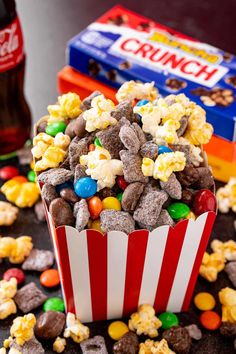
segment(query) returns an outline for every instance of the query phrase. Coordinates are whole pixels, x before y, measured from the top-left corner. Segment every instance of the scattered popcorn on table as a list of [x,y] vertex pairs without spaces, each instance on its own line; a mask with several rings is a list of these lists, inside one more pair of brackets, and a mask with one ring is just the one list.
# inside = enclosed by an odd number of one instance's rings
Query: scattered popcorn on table
[[63,338],[57,337],[53,344],[53,351],[58,352],[56,353],[61,353],[65,350],[66,344],[66,340]]
[[9,258],[10,263],[22,263],[25,259],[30,253],[31,249],[33,248],[32,239],[31,237],[27,236],[22,236],[15,239],[11,237],[0,237],[0,258]]
[[128,325],[130,330],[136,332],[138,336],[139,335],[143,334],[148,336],[152,338],[158,336],[158,330],[161,326],[162,324],[160,320],[155,316],[155,311],[153,307],[147,304],[143,304],[145,305],[140,305],[137,312],[132,314]]
[[102,95],[100,95],[93,98],[91,104],[91,108],[86,111],[83,112],[83,117],[86,122],[86,124],[85,128],[88,132],[92,132],[98,129],[102,130],[107,128],[107,127],[111,125],[115,125],[117,122],[117,120],[111,116],[111,112],[115,107],[114,103],[109,99],[107,99]]
[[69,312],[67,313],[66,324],[66,328],[64,332],[64,337],[67,338],[72,338],[74,342],[79,343],[88,338],[89,338],[90,331],[88,327],[83,325],[75,315]]
[[202,261],[199,272],[201,276],[210,282],[213,282],[217,280],[217,276],[219,272],[223,270],[225,266],[225,259],[222,253],[215,253],[209,254],[205,251]]
[[154,86],[154,81],[150,83],[139,83],[132,80],[133,81],[126,82],[120,87],[116,94],[116,99],[120,102],[126,100],[132,100],[136,99],[140,100],[145,99],[153,101],[157,96],[158,91],[157,90]]
[[39,198],[40,194],[39,188],[38,188],[37,184],[31,182],[27,182],[21,183],[16,180],[12,179],[4,183],[2,187],[1,186],[1,191],[5,196],[7,200],[13,203],[20,208],[31,207],[34,205]]
[[36,323],[36,319],[34,315],[31,313],[27,314],[22,317],[18,317],[14,319],[13,324],[11,327],[10,332],[12,338],[15,338],[17,344],[21,346],[24,345],[25,342],[30,340],[34,335],[34,330],[33,330]]
[[0,226],[9,226],[13,224],[16,219],[19,212],[19,209],[13,206],[9,203],[8,202],[0,201]]
[[54,105],[49,105],[48,107],[48,111],[50,115],[49,120],[48,118],[48,123],[52,123],[60,121],[64,121],[66,119],[72,119],[77,117],[81,112],[82,111],[80,107],[81,106],[81,102],[80,97],[75,93],[69,92],[65,94],[62,94],[64,95],[58,97],[58,103]]
[[217,203],[218,201],[218,207],[221,213],[228,213],[231,208],[233,212],[236,212],[236,177],[231,177],[228,182],[225,186],[218,189],[216,193]]
[[0,320],[2,320],[8,317],[9,315],[14,314],[17,312],[16,304],[12,298],[14,297],[17,291],[17,281],[15,278],[11,278],[9,281],[3,280],[0,281]]
[[211,247],[213,251],[214,252],[218,253],[222,253],[224,257],[227,261],[235,261],[236,259],[236,242],[232,240],[229,240],[225,242],[220,242],[222,241],[216,239],[211,242]]
[[228,287],[221,289],[218,295],[219,295],[219,299],[221,304],[222,304],[222,321],[224,322],[228,322],[236,324],[236,290],[235,290]]
[[160,341],[155,341],[148,339],[145,342],[140,344],[139,353],[140,354],[175,354],[169,347],[167,342],[164,338]]

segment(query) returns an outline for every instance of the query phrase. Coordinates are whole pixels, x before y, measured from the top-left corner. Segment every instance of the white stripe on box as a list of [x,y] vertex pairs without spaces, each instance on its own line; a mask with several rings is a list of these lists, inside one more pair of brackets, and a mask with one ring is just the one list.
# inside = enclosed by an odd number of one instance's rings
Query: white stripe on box
[[181,252],[179,260],[169,299],[167,307],[169,311],[175,310],[175,312],[181,311],[182,306],[183,302],[189,283],[190,278],[199,246],[202,236],[206,222],[207,216],[207,212],[198,217],[197,221],[189,220]]
[[67,241],[71,274],[73,291],[74,295],[74,300],[76,312],[79,318],[83,322],[88,322],[92,321],[92,315],[91,292],[90,284],[89,265],[88,258],[87,239],[86,230],[79,232],[74,228],[69,226],[65,226]]
[[153,305],[155,301],[156,292],[160,274],[163,259],[169,230],[169,226],[163,226],[156,229],[149,234],[148,242],[146,252],[144,267],[141,288],[139,298],[139,304],[149,303]]
[[126,273],[127,252],[128,248],[128,236],[123,233],[115,231],[108,232],[107,238],[108,242],[107,247],[107,265],[108,269],[107,280],[107,318],[109,319],[122,317],[123,310],[124,296]]

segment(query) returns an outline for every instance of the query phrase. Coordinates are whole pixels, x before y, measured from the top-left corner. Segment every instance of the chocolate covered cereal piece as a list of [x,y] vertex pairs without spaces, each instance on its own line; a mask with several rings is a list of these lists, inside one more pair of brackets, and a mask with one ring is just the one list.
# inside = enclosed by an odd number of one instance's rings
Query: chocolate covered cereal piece
[[51,203],[49,207],[49,211],[51,214],[56,227],[63,225],[71,225],[71,227],[74,223],[74,218],[72,210],[70,204],[66,202],[63,198],[55,198]]
[[52,201],[58,197],[58,195],[56,191],[55,187],[50,184],[45,183],[42,188],[41,192],[43,197],[47,204],[49,206]]
[[145,187],[144,191],[140,198],[137,206],[134,212],[133,216],[135,220],[139,223],[146,225],[154,226],[156,223],[161,212],[162,208],[163,205],[168,198],[168,196],[166,192],[153,189],[150,189]]
[[136,133],[130,126],[124,125],[123,125],[120,130],[119,135],[121,141],[124,145],[126,149],[135,154],[137,154],[139,150],[140,146],[140,142]]
[[189,163],[188,162],[183,170],[184,171],[177,172],[176,175],[177,178],[183,187],[188,187],[192,185],[198,181],[199,179],[200,178],[198,169],[193,166],[193,165]]
[[111,116],[114,118],[118,121],[122,118],[124,117],[131,122],[137,122],[137,119],[134,113],[133,112],[133,107],[130,101],[126,100],[128,101],[123,101],[118,104],[115,109],[111,112]]
[[48,250],[42,250],[34,248],[35,249],[32,249],[29,255],[22,265],[22,269],[24,270],[35,271],[41,272],[48,269],[53,265],[54,261],[54,253]]
[[107,210],[103,210],[100,215],[101,224],[101,228],[103,232],[116,231],[120,231],[128,234],[135,230],[135,223],[132,217],[129,213],[123,211],[119,211],[108,209]]
[[17,292],[14,298],[14,300],[19,308],[23,313],[27,313],[35,309],[41,305],[47,300],[47,296],[37,287],[35,283],[31,282],[30,283],[26,285],[19,290]]
[[113,347],[113,353],[116,354],[137,354],[139,349],[139,343],[137,334],[133,332],[129,331],[129,332],[122,336],[120,340],[115,343]]
[[99,91],[97,90],[95,91],[85,98],[82,102],[83,107],[87,110],[91,108],[91,103],[94,97],[95,99],[95,97],[100,95],[103,94]]
[[79,137],[75,137],[71,142],[69,146],[69,158],[71,171],[73,171],[74,173],[75,168],[80,162],[80,156],[85,155],[88,153],[88,146],[89,140],[87,137],[80,139]]
[[63,188],[60,192],[60,196],[66,201],[73,204],[79,201],[79,197],[76,194],[71,188]]
[[145,185],[139,182],[135,182],[130,184],[129,184],[124,191],[121,204],[122,204],[122,209],[128,212],[132,212],[134,211],[140,197],[142,193]]
[[196,184],[195,184],[198,189],[211,189],[211,188],[214,184],[214,179],[212,174],[209,168],[207,167],[198,167],[197,170],[199,175],[199,179],[197,180]]
[[123,164],[124,177],[127,182],[129,183],[136,182],[147,183],[149,178],[144,176],[141,169],[142,161],[141,157],[137,154],[131,153],[130,151],[126,150],[121,150],[120,153],[120,158]]
[[101,336],[95,336],[95,337],[87,339],[81,342],[80,345],[81,349],[83,354],[108,354],[104,338]]
[[183,135],[185,132],[187,128],[188,124],[188,118],[184,116],[184,117],[181,118],[180,122],[180,126],[178,130],[177,129],[177,133],[178,137],[184,136]]
[[81,199],[79,202],[75,203],[74,208],[74,215],[76,219],[76,222],[75,227],[80,231],[81,231],[85,228],[88,223],[90,216],[87,203],[85,199]]
[[24,343],[23,346],[18,345],[16,342],[16,340],[13,340],[10,345],[10,347],[13,351],[13,349],[17,350],[17,353],[13,352],[16,354],[20,354],[18,353],[25,354],[44,354],[45,352],[44,348],[43,348],[41,343],[34,337],[32,337],[32,338]]
[[171,144],[169,145],[171,149],[175,152],[175,151],[179,151],[184,153],[188,163],[189,161],[191,164],[190,155],[190,147],[189,145],[177,144]]
[[113,160],[114,159],[119,159],[119,153],[124,147],[124,146],[119,136],[121,126],[118,122],[118,124],[111,126],[106,129],[99,131],[96,135],[104,148],[108,150]]
[[53,168],[49,170],[41,173],[37,178],[38,182],[41,182],[49,184],[53,186],[55,186],[66,182],[71,179],[71,178],[73,175],[73,173],[63,168]]
[[223,335],[225,337],[229,338],[236,337],[236,324],[234,323],[230,323],[232,322],[225,321],[224,323],[223,321],[220,327],[220,331],[221,335]]
[[76,134],[75,135],[74,128],[76,120],[76,119],[71,119],[66,128],[65,133],[67,135],[72,139],[74,138]]
[[35,334],[38,338],[47,340],[48,339],[52,339],[58,337],[62,332],[64,328],[66,320],[66,317],[64,313],[55,311],[48,311],[44,313],[40,315],[40,316],[37,320],[34,330]]
[[236,288],[236,261],[232,262],[227,263],[224,269],[228,276],[228,277],[232,283],[235,288]]
[[191,338],[195,340],[200,340],[202,337],[202,333],[198,326],[196,324],[192,324],[184,327],[188,332]]
[[175,326],[171,328],[164,331],[162,335],[163,337],[177,354],[185,354],[189,353],[191,346],[192,341],[187,329],[180,326]]
[[76,165],[74,173],[74,183],[79,179],[83,177],[86,177],[87,175],[85,171],[86,171],[86,166],[84,166],[80,164],[79,164],[77,165]]
[[83,113],[77,118],[76,118],[74,126],[74,131],[75,135],[79,137],[79,138],[83,138],[86,134],[87,133],[85,128],[86,126],[86,122],[84,118],[83,117]]
[[151,159],[155,161],[158,155],[158,146],[152,141],[148,141],[142,145],[140,151],[140,153],[142,157],[146,157]]
[[139,123],[138,125],[135,121],[131,126],[134,131],[135,131],[138,138],[140,142],[140,146],[141,146],[146,143],[147,139],[146,140],[146,136],[145,134],[139,125]]
[[67,155],[63,162],[59,165],[60,168],[64,168],[65,169],[70,170],[70,167],[69,156]]
[[163,190],[172,198],[177,200],[181,199],[182,193],[182,188],[180,183],[177,179],[174,173],[172,173],[169,178],[167,182],[160,181],[160,185]]
[[174,224],[175,224],[173,220],[170,216],[167,210],[163,209],[162,210],[155,225],[155,228],[157,228],[157,227],[165,225],[174,226]]

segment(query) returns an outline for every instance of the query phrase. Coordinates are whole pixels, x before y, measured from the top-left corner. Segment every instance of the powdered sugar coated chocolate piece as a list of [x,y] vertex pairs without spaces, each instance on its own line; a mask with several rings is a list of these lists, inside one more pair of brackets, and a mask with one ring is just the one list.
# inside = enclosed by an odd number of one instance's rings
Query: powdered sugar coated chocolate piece
[[74,223],[74,218],[72,210],[70,204],[66,202],[63,198],[55,198],[51,203],[49,207],[49,211],[51,214],[56,227],[63,225],[71,225],[71,227]]
[[130,101],[121,101],[111,113],[111,116],[114,118],[118,121],[123,117],[124,117],[131,122],[136,122],[137,120],[137,119],[133,112],[133,107]]
[[63,188],[60,192],[60,196],[66,201],[73,204],[79,201],[79,197],[76,194],[71,188]]
[[126,125],[123,125],[120,130],[119,135],[120,138],[125,147],[131,152],[135,154],[136,153],[138,153],[140,146],[140,142],[136,133],[132,128]]
[[190,147],[189,145],[175,144],[170,144],[169,146],[175,153],[175,151],[179,151],[184,153],[187,161],[187,163],[191,163],[190,154]]
[[91,103],[94,97],[95,98],[97,96],[101,95],[103,94],[99,91],[97,90],[95,91],[85,98],[82,102],[83,107],[81,108],[84,108],[86,110],[91,108]]
[[44,354],[45,352],[44,348],[43,348],[41,343],[34,337],[31,338],[31,339],[25,342],[23,346],[18,345],[15,340],[10,344],[10,348],[18,350],[21,354]]
[[36,271],[41,272],[48,269],[53,265],[54,261],[54,255],[52,251],[46,250],[34,249],[36,248],[32,249],[29,255],[24,262],[21,269],[25,270]]
[[175,199],[180,200],[182,195],[182,188],[180,183],[177,179],[174,173],[172,173],[169,178],[167,182],[160,181],[160,185],[163,190],[172,198]]
[[145,134],[139,125],[140,124],[138,124],[135,122],[134,122],[131,127],[133,127],[131,128],[135,131],[138,138],[140,142],[140,146],[146,143],[147,140]]
[[74,215],[76,218],[76,222],[75,227],[80,231],[82,231],[88,223],[90,216],[87,203],[85,199],[81,199],[79,202],[75,203],[74,208]]
[[228,276],[228,277],[232,283],[235,288],[236,288],[236,261],[231,262],[227,263],[224,269]]
[[131,153],[130,151],[126,150],[121,150],[120,153],[120,158],[123,164],[124,179],[129,183],[136,182],[147,183],[149,178],[144,176],[141,169],[142,161],[141,157],[137,154]]
[[56,191],[55,187],[50,184],[45,183],[42,188],[41,192],[43,197],[47,204],[49,206],[52,201],[58,197],[58,195]]
[[122,211],[111,210],[106,209],[108,210],[103,210],[100,215],[101,224],[101,228],[104,232],[115,231],[120,231],[128,234],[135,230],[135,223],[132,217],[129,213]]
[[168,343],[174,351],[178,354],[185,354],[189,353],[191,346],[191,338],[187,330],[187,329],[184,328],[180,326],[173,327],[164,331],[162,335],[164,339],[166,339]]
[[96,336],[83,341],[80,344],[81,349],[83,354],[108,354],[107,348],[106,347],[104,338],[101,336]]
[[89,139],[86,137],[82,139],[78,138],[80,137],[75,137],[71,142],[69,146],[69,155],[70,167],[73,172],[74,172],[76,165],[78,165],[80,162],[80,156],[85,155],[88,153],[88,147]]
[[138,353],[139,345],[138,336],[135,334],[137,333],[129,332],[122,336],[122,337],[119,341],[114,344],[113,349],[113,353],[116,354],[136,354]]
[[86,171],[86,166],[84,166],[80,164],[79,164],[77,165],[76,165],[74,173],[74,183],[79,179],[83,177],[86,177],[87,175],[85,171]]
[[185,133],[185,132],[187,128],[188,124],[188,118],[186,117],[182,117],[180,121],[180,126],[178,130],[176,131],[179,138],[180,137]]
[[16,295],[15,295],[14,299],[16,303],[19,308],[23,313],[27,313],[35,309],[41,305],[47,300],[47,296],[37,287],[35,283],[31,282],[30,283],[26,285],[19,290],[18,290]]
[[66,128],[65,133],[67,135],[72,139],[74,138],[76,134],[75,135],[74,128],[76,120],[76,119],[71,119]]
[[124,147],[122,142],[120,139],[119,135],[121,127],[122,126],[118,123],[117,125],[111,126],[106,129],[99,131],[96,135],[99,140],[104,148],[108,150],[110,154],[113,159],[118,159],[119,157],[119,153]]
[[188,332],[191,338],[195,340],[200,340],[202,337],[202,333],[198,326],[196,324],[192,324],[184,327]]
[[199,179],[197,180],[196,185],[198,189],[211,189],[211,188],[214,184],[214,179],[212,174],[209,168],[207,167],[198,167],[197,170],[199,175]]
[[68,181],[73,175],[73,173],[63,168],[54,168],[47,171],[41,173],[37,178],[38,182],[42,182],[45,183],[50,184],[53,186],[59,185]]
[[156,223],[161,212],[162,208],[163,205],[168,198],[168,196],[166,192],[153,189],[154,190],[148,190],[145,188],[143,193],[140,198],[137,206],[133,215],[134,219],[139,223],[146,225],[154,226]]
[[141,146],[140,153],[142,157],[146,157],[151,159],[155,161],[158,155],[158,147],[153,141],[149,141],[147,142]]
[[64,160],[59,166],[60,168],[64,168],[65,169],[70,170],[70,165],[68,153],[66,157]]
[[86,126],[86,122],[84,118],[83,117],[83,113],[77,118],[76,118],[74,126],[74,131],[75,135],[79,137],[79,138],[83,138],[86,134],[87,132],[85,128]]
[[122,198],[122,202],[121,202],[123,210],[130,212],[134,211],[140,197],[142,193],[145,185],[139,182],[135,182],[130,184],[129,184],[124,191]]
[[229,338],[236,337],[236,325],[235,323],[231,323],[227,321],[223,322],[222,323],[220,329],[220,333],[225,337]]
[[175,223],[174,223],[173,219],[172,219],[167,211],[168,210],[163,209],[162,210],[157,220],[156,224],[151,226],[152,225],[146,225],[139,222],[138,224],[141,229],[146,229],[151,232],[157,228],[157,227],[165,225],[174,226]]
[[183,171],[177,172],[176,175],[177,178],[183,187],[188,187],[192,185],[198,181],[200,177],[199,174],[198,169],[193,166],[192,164],[188,163],[187,163]]

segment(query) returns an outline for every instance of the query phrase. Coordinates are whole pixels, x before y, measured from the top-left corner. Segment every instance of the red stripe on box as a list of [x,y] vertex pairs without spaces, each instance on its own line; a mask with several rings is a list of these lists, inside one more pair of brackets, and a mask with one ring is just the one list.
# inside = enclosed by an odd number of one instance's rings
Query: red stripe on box
[[58,252],[60,271],[62,277],[61,282],[62,284],[63,282],[63,287],[66,304],[66,306],[67,312],[71,312],[75,314],[75,308],[74,297],[72,281],[70,266],[69,258],[69,254],[67,245],[66,230],[64,226],[62,226],[56,229],[56,237]]
[[90,279],[91,297],[92,309],[93,321],[103,320],[107,317],[107,235],[103,235],[99,232],[95,230],[87,230],[87,237],[88,255]]
[[189,283],[184,299],[182,307],[182,311],[187,311],[189,306],[197,279],[199,273],[199,269],[201,264],[204,253],[207,247],[208,242],[211,234],[212,229],[216,216],[217,215],[213,212],[209,212],[206,221],[204,229],[202,235],[198,250],[195,260],[194,264],[190,278]]
[[154,307],[158,312],[166,310],[170,294],[176,271],[181,251],[188,223],[188,220],[185,220],[176,225],[174,228],[170,227],[168,234],[164,255],[162,263],[161,270],[154,303]]
[[137,309],[142,280],[143,271],[145,260],[146,250],[149,232],[146,230],[141,230],[133,232],[129,235],[127,255],[126,273],[125,286],[124,296],[123,313],[123,317],[127,316],[136,311]]

